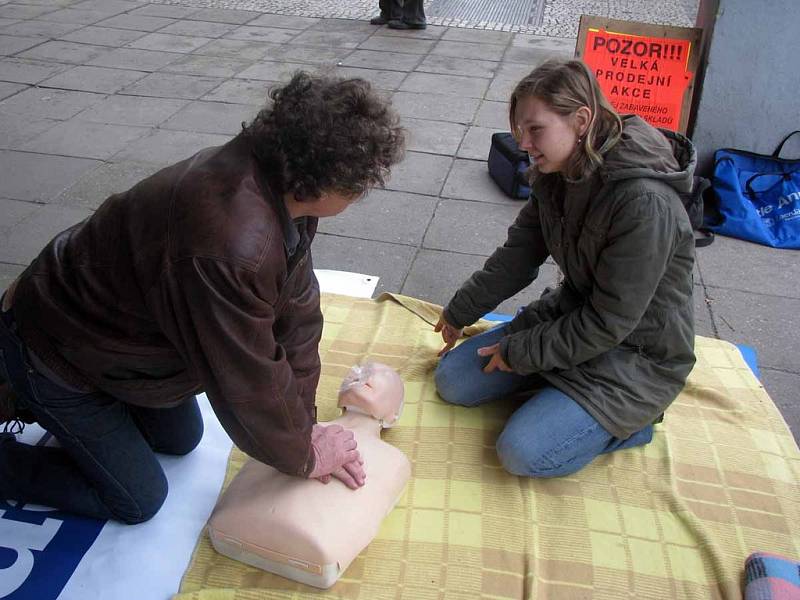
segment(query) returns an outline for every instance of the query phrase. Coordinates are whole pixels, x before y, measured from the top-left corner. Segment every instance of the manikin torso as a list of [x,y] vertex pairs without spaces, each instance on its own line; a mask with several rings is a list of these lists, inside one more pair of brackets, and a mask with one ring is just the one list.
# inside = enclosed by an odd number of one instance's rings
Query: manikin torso
[[402,408],[403,386],[398,374],[386,365],[370,363],[362,367],[354,367],[345,379],[339,394],[339,406],[345,409],[344,414],[331,422],[353,431],[364,463],[366,481],[363,487],[353,491],[334,478],[326,485],[318,481],[289,476],[254,460],[248,461],[231,483],[219,501],[209,521],[209,534],[214,547],[222,554],[294,580],[321,588],[330,587],[359,553],[376,535],[382,521],[400,497],[410,476],[410,464],[404,453],[380,439],[381,428],[394,424]]

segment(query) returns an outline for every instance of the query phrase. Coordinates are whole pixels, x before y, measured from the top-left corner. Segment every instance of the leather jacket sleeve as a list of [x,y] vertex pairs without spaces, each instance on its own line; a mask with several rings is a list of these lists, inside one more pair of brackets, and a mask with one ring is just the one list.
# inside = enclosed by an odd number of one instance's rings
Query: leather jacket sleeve
[[461,287],[449,302],[444,311],[445,317],[450,324],[460,327],[472,324],[485,314],[492,311],[501,303],[529,285],[538,277],[538,269],[549,255],[542,232],[537,201],[531,197],[508,230],[507,239],[503,246],[497,248],[487,260],[482,270],[477,271]]
[[[192,257],[175,261],[163,277],[160,304],[167,313],[161,316],[165,331],[201,383],[221,423],[236,445],[250,456],[287,474],[305,476],[314,469],[314,454],[311,450],[311,431],[314,423],[313,405],[319,371],[317,349],[321,328],[318,299],[315,290],[306,290],[309,318],[302,322],[299,314],[292,335],[280,341],[275,338],[277,304],[281,302],[279,293],[267,298],[256,281],[257,271],[240,267],[231,262],[210,258]],[[299,380],[292,363],[297,355],[310,353],[315,357],[301,372]],[[289,351],[281,342],[291,342]]]

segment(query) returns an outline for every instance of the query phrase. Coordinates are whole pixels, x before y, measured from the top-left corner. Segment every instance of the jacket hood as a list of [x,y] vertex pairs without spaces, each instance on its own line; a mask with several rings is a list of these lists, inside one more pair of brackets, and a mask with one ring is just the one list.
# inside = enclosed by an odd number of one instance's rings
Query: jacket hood
[[602,177],[607,180],[615,181],[633,178],[648,178],[657,179],[671,186],[681,195],[691,192],[694,173],[697,161],[696,152],[690,140],[679,133],[652,127],[637,115],[624,115],[622,136],[615,146],[605,155],[604,163],[600,171]]

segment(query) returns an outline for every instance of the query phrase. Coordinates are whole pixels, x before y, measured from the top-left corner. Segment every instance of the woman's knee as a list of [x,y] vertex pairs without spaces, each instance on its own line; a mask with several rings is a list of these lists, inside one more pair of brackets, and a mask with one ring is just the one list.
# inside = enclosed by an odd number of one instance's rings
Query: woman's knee
[[154,448],[155,451],[178,456],[183,456],[189,454],[198,446],[202,439],[204,431],[204,425],[201,417],[196,422],[186,429],[179,438],[175,438],[167,442],[162,442],[163,448]]
[[445,356],[438,364],[434,374],[434,379],[437,391],[439,395],[445,402],[462,406],[470,407],[478,405],[480,402],[475,393],[477,386],[469,384],[468,378],[462,370],[454,368],[448,364]]
[[496,451],[502,467],[509,473],[519,476],[541,478],[550,478],[566,476],[575,473],[585,466],[591,459],[585,460],[580,456],[570,456],[566,454],[557,452],[551,448],[540,447],[536,444],[531,444],[529,439],[525,443],[516,436],[504,430],[499,437],[496,443]]

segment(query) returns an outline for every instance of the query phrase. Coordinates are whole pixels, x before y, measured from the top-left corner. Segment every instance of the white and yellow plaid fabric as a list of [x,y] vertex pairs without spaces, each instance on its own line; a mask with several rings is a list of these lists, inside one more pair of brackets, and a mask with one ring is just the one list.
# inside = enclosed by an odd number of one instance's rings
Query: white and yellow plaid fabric
[[[595,599],[742,598],[743,560],[756,549],[797,557],[800,553],[800,452],[781,415],[733,345],[719,340],[696,338],[697,364],[682,394],[670,408],[650,445],[602,456],[574,476],[548,480],[515,477],[501,470],[493,443],[514,406],[502,401],[472,409],[446,405],[436,395],[432,376],[442,342],[430,325],[437,320],[440,308],[408,297],[386,295],[376,301],[324,294],[325,329],[320,349],[323,367],[318,399],[320,421],[335,418],[337,388],[349,367],[363,360],[382,361],[398,370],[406,383],[406,406],[399,425],[383,433],[384,439],[402,449],[413,463],[413,473],[404,498],[384,522],[381,532],[329,591],[315,590],[218,555],[203,534],[175,599],[186,600],[350,599],[354,600]],[[237,472],[246,457],[235,448],[230,458],[226,482]]]

